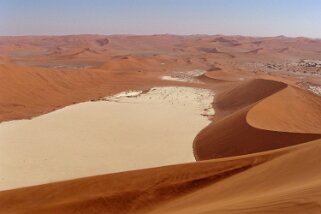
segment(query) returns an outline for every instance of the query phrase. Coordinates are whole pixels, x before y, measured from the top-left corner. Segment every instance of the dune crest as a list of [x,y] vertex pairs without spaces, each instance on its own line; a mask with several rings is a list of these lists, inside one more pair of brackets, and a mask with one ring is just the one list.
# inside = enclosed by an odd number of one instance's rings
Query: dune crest
[[254,127],[266,130],[296,133],[302,133],[321,134],[321,99],[315,95],[303,90],[289,86],[289,87],[280,91],[257,104],[248,112],[246,119],[249,124]]

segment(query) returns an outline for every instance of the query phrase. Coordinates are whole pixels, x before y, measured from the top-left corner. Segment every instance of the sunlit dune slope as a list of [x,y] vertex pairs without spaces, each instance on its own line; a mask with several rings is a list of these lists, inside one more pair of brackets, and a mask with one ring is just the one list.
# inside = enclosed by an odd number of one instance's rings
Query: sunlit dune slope
[[282,151],[286,152],[278,156],[274,156],[273,159],[252,167],[239,173],[207,186],[170,202],[155,208],[155,210],[147,213],[207,213],[254,213],[319,213],[321,204],[321,165],[320,161],[321,147],[321,140],[317,140],[309,143],[274,151],[252,155],[253,160],[258,160],[263,157],[263,154],[277,154]]
[[[69,181],[56,183],[0,192],[0,211],[11,212],[27,211],[37,211],[41,213],[62,212],[71,213],[75,211],[85,213],[91,210],[98,212],[106,211],[110,212],[125,213],[131,210],[140,209],[146,206],[150,206],[196,189],[212,182],[220,180],[224,178],[270,159],[280,154],[267,154],[253,159],[253,156],[239,158],[235,158],[223,160],[209,161],[177,165],[105,175],[78,179]],[[37,201],[37,206],[33,209],[34,201]]]
[[289,87],[260,102],[249,111],[246,118],[249,124],[254,127],[259,129],[286,132],[309,133],[321,133],[321,98],[309,92],[289,86]]
[[15,119],[28,118],[48,112],[71,104],[89,100],[113,94],[122,91],[139,87],[141,88],[153,84],[149,77],[142,75],[131,76],[125,73],[118,75],[104,70],[96,69],[59,70],[42,68],[19,66],[12,64],[0,64],[0,112],[0,121],[3,121]]

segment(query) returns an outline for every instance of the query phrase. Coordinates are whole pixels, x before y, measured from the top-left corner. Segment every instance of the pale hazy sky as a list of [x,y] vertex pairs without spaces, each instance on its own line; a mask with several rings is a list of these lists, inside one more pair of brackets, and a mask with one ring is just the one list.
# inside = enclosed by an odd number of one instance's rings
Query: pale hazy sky
[[275,36],[279,35],[316,37],[321,38],[321,0],[112,0],[0,0],[0,35],[53,35],[76,34],[163,34],[167,33],[174,34],[234,34],[258,36]]

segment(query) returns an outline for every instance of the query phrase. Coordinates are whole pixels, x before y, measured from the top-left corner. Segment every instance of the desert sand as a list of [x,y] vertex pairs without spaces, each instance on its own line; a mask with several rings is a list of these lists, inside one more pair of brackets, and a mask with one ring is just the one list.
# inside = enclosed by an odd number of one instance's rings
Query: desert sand
[[[321,85],[320,55],[321,39],[277,37],[255,37],[211,35],[178,36],[174,35],[135,36],[121,35],[73,35],[75,36],[0,37],[0,128],[13,125],[42,122],[41,128],[50,128],[48,134],[31,132],[24,129],[25,135],[13,129],[12,133],[3,130],[0,137],[25,138],[43,135],[43,141],[37,144],[49,154],[61,149],[60,156],[74,161],[68,162],[51,158],[41,161],[22,176],[21,183],[0,192],[0,213],[139,213],[197,213],[201,214],[214,213],[321,213],[321,98],[318,90]],[[126,139],[133,133],[132,141],[143,147],[129,154],[118,154],[108,148],[116,148],[106,136],[106,128],[112,131],[116,127],[121,133],[118,139]],[[14,169],[8,165],[23,158],[14,154],[30,152],[33,148],[26,144],[20,151],[16,144],[4,139],[0,143],[8,148],[1,148],[1,161],[11,159],[10,163],[0,162],[9,171]],[[63,174],[52,173],[59,182],[45,180],[29,183],[40,169],[51,174],[50,166],[70,167],[68,172],[57,170]],[[109,158],[117,155],[117,160],[132,161],[131,168],[118,168],[117,173],[109,173]],[[91,162],[76,164],[89,154],[96,159],[92,173],[85,173],[80,168],[89,166]],[[183,93],[166,97],[169,88],[187,87],[188,97]],[[88,136],[91,144],[96,145],[80,155]],[[125,166],[114,158],[113,166]],[[68,131],[67,126],[80,136],[84,137],[82,142],[72,131]],[[119,121],[111,114],[114,110],[119,113]],[[142,118],[145,123],[129,123]],[[214,94],[214,103],[206,99]],[[151,153],[140,159],[145,150]],[[62,175],[75,175],[68,178],[58,177]],[[68,117],[72,118],[72,123],[65,122]],[[80,133],[82,128],[86,130],[85,136]],[[171,147],[159,148],[170,143]],[[153,141],[145,143],[153,135]],[[72,148],[65,149],[69,142]],[[15,183],[17,179],[6,181]],[[214,114],[209,109],[216,109]],[[92,105],[92,111],[87,110]]]

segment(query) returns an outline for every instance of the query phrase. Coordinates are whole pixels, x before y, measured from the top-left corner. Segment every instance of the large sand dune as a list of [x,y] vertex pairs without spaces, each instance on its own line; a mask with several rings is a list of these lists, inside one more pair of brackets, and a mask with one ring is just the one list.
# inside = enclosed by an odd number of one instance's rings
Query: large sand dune
[[[290,86],[285,88],[283,83],[278,83],[268,80],[254,80],[235,87],[225,92],[218,96],[219,101],[216,101],[217,111],[235,110],[225,118],[211,124],[199,133],[194,142],[194,148],[195,156],[200,160],[233,156],[242,155],[274,149],[310,141],[321,137],[321,111],[321,99],[313,94],[294,88]],[[275,93],[264,99],[263,97],[274,91]]]
[[0,92],[0,107],[1,111],[0,120],[3,121],[15,119],[28,118],[46,113],[59,108],[76,103],[98,98],[116,93],[121,91],[138,88],[143,89],[151,85],[152,81],[145,83],[150,78],[142,76],[131,77],[125,74],[121,75],[116,75],[112,73],[97,69],[61,70],[21,66],[5,63],[7,64],[0,64],[0,79],[1,83]]
[[0,192],[0,211],[4,213],[217,213],[303,213],[307,211],[316,214],[319,210],[321,201],[320,166],[320,140],[309,143],[284,149],[250,155],[179,165],[121,173],[86,178],[8,191]]

